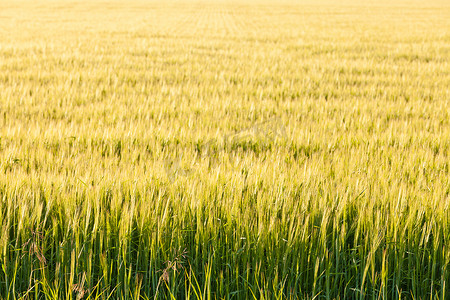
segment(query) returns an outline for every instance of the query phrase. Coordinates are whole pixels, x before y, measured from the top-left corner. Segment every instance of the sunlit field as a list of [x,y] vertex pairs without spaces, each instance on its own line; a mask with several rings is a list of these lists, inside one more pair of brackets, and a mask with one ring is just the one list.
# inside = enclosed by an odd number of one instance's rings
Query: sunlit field
[[446,1],[227,1],[78,1],[54,0],[24,1],[1,0],[0,13],[0,299],[396,299],[450,299],[450,2]]

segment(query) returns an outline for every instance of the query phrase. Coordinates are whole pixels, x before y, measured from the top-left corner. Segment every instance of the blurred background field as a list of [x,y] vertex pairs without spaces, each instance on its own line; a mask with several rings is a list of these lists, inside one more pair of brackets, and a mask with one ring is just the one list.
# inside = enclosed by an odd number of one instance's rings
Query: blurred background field
[[448,299],[450,243],[450,158],[450,4],[446,1],[142,1],[6,1],[0,2],[0,270],[0,299],[133,299],[168,298],[185,299],[343,299]]

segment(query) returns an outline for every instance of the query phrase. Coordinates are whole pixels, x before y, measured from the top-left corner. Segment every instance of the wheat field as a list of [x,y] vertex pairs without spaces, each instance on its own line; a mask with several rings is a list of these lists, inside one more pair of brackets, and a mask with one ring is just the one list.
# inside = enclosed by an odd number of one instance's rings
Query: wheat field
[[449,299],[450,270],[450,3],[446,1],[337,1],[191,0],[170,1],[2,0],[0,4],[0,299]]

